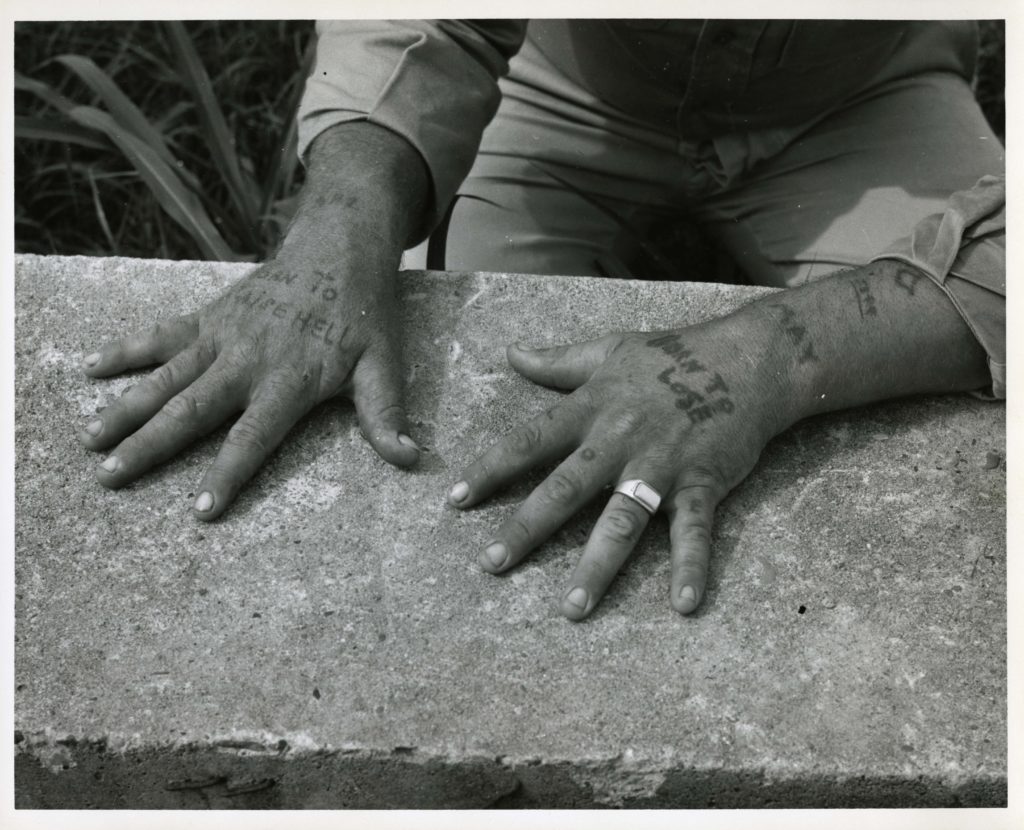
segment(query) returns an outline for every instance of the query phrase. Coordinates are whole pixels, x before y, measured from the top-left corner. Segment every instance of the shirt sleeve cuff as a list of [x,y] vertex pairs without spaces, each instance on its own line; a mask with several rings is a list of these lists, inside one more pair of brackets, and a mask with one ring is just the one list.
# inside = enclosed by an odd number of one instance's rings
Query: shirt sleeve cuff
[[973,188],[952,194],[944,212],[925,217],[911,233],[871,260],[895,259],[917,268],[929,277],[943,290],[986,352],[992,386],[974,394],[985,399],[1006,399],[1005,299],[1005,178],[985,175]]
[[317,57],[300,106],[298,128],[298,152],[303,161],[313,140],[327,128],[351,121],[366,121],[389,129],[406,139],[422,156],[431,176],[432,192],[428,210],[414,242],[422,241],[436,225],[473,163],[484,128],[496,112],[500,97],[496,79],[508,71],[508,59],[518,50],[525,34],[525,22],[504,20],[482,21],[379,21],[351,20],[318,22]]

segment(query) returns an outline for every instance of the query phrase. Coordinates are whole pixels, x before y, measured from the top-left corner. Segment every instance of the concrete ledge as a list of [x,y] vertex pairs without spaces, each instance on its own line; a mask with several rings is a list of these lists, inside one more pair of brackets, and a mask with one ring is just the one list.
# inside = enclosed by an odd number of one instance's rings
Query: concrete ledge
[[21,256],[16,274],[16,805],[23,808],[164,808],[998,806],[1006,796],[1005,408],[960,396],[898,402],[806,421],[772,443],[754,472],[718,510],[708,599],[695,618],[681,618],[668,607],[667,525],[659,516],[596,615],[581,625],[559,618],[554,599],[599,510],[582,515],[512,575],[498,579],[476,569],[475,550],[539,476],[464,515],[444,507],[444,491],[455,473],[500,434],[557,397],[518,378],[504,362],[504,344],[523,337],[539,343],[591,337],[609,329],[656,328],[721,314],[764,289],[583,279],[407,272],[403,276],[411,411],[428,454],[418,470],[402,473],[379,461],[359,435],[348,404],[325,404],[304,421],[227,516],[206,526],[188,516],[193,490],[224,433],[218,433],[127,490],[106,492],[92,478],[96,458],[78,446],[75,428],[132,380],[89,381],[77,369],[86,348],[166,314],[196,307],[251,267],[222,264]]

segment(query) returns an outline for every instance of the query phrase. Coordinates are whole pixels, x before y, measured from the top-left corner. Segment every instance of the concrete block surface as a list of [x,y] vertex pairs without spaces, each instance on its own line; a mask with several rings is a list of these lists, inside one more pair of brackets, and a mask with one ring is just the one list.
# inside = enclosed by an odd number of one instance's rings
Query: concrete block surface
[[594,337],[608,330],[666,328],[724,313],[766,290],[729,286],[482,274],[402,273],[408,406],[425,458],[412,472],[385,465],[361,437],[350,404],[329,401],[303,420],[222,520],[204,525],[189,515],[195,489],[226,431],[222,429],[124,491],[105,491],[93,478],[98,457],[80,447],[75,431],[141,373],[95,381],[79,372],[81,358],[107,339],[203,304],[253,266],[208,263],[18,256],[16,272],[16,805],[27,808],[293,808],[998,806],[1006,803],[1005,407],[962,396],[925,397],[814,418],[772,441],[755,470],[717,510],[709,591],[699,613],[684,619],[669,608],[668,524],[658,515],[597,612],[583,624],[559,616],[556,601],[602,505],[593,505],[508,576],[495,577],[478,570],[476,552],[545,471],[463,514],[445,506],[445,492],[462,468],[499,436],[556,400],[559,393],[533,386],[507,367],[503,348],[514,339],[543,344]]

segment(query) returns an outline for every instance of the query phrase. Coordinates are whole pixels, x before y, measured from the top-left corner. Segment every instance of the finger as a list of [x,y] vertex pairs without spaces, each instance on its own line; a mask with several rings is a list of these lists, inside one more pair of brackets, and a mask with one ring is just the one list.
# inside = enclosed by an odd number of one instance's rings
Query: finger
[[211,359],[197,348],[189,348],[178,354],[137,384],[126,389],[118,400],[108,406],[92,420],[79,433],[80,440],[87,448],[96,451],[109,447],[124,439],[156,414],[170,399],[193,383],[209,366]]
[[166,362],[194,341],[198,333],[198,327],[194,315],[186,315],[164,322],[158,323],[148,329],[106,344],[98,351],[83,358],[83,369],[87,375],[94,377],[105,377],[135,368],[140,368]]
[[714,513],[718,500],[712,489],[706,486],[690,486],[676,492],[666,505],[670,520],[670,531],[672,558],[671,604],[679,613],[688,614],[697,608],[705,591],[710,555],[711,532]]
[[588,446],[582,446],[554,470],[528,497],[509,519],[505,521],[479,556],[480,565],[489,572],[497,573],[512,567],[548,538],[572,516],[586,505],[608,482],[613,480],[622,466],[619,459]]
[[242,407],[248,384],[246,376],[239,373],[232,362],[221,355],[209,369],[187,388],[170,398],[164,406],[137,431],[120,443],[97,469],[97,478],[102,485],[116,489],[129,483],[157,464],[175,455],[197,439],[211,432]]
[[598,339],[577,344],[571,344],[531,350],[519,344],[510,345],[507,350],[507,358],[515,370],[533,382],[550,387],[573,390],[584,384],[603,363],[612,350],[622,341],[620,335],[608,335]]
[[465,470],[459,480],[449,491],[448,498],[451,504],[460,508],[466,508],[483,500],[497,490],[533,468],[564,457],[579,445],[584,424],[582,405],[570,396],[541,414],[519,426],[495,444]]
[[194,506],[195,516],[206,521],[219,517],[235,499],[245,483],[252,478],[294,425],[308,410],[312,402],[293,382],[287,379],[266,381],[229,432],[214,462],[203,477]]
[[403,386],[400,360],[394,355],[381,356],[377,352],[367,351],[360,359],[353,373],[353,398],[362,431],[377,453],[387,462],[404,467],[416,464],[420,455],[420,448],[410,436],[407,417],[403,404]]
[[[561,613],[572,620],[581,620],[590,614],[604,595],[615,576],[629,557],[650,518],[650,514],[640,503],[619,493],[613,493],[592,532],[564,592],[560,605]],[[640,477],[661,493],[661,488],[651,482],[652,476],[640,476],[624,471],[621,480]]]

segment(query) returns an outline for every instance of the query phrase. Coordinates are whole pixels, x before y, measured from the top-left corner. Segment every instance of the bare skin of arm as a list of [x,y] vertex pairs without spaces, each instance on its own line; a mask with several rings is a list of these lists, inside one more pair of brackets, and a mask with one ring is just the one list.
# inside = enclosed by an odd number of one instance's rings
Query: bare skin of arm
[[[561,462],[481,548],[478,561],[485,570],[497,574],[512,568],[609,484],[640,478],[658,490],[670,522],[672,572],[669,602],[682,614],[696,610],[704,594],[711,552],[711,528],[716,505],[751,471],[767,441],[804,417],[917,393],[955,392],[981,388],[989,382],[985,353],[945,294],[924,274],[896,261],[882,261],[756,301],[725,317],[672,331],[617,333],[587,343],[532,350],[510,346],[507,358],[518,372],[535,383],[573,391],[560,402],[503,438],[468,468],[449,492],[449,503],[461,509],[471,507],[536,466]],[[581,620],[592,612],[627,559],[650,517],[641,505],[618,493],[611,495],[559,600],[559,611],[571,620]]]
[[92,377],[107,377],[127,370],[160,364],[158,368],[103,411],[79,433],[86,448],[110,453],[97,470],[98,482],[112,488],[124,486],[240,413],[199,487],[193,513],[205,521],[221,515],[295,423],[315,405],[339,394],[353,398],[363,432],[382,458],[401,467],[416,463],[420,452],[409,434],[402,398],[401,354],[397,323],[396,275],[402,252],[420,220],[430,186],[426,166],[411,144],[388,130],[361,122],[330,128],[312,145],[307,180],[296,217],[278,254],[199,311],[160,322],[147,330],[109,343],[85,359],[83,370]]

